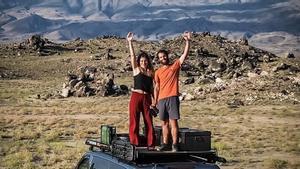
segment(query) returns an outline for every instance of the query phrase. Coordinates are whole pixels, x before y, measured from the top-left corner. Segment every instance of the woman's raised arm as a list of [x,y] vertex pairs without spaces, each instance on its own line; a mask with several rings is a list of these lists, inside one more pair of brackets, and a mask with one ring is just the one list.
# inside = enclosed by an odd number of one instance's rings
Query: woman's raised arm
[[131,32],[130,31],[127,35],[127,39],[129,46],[131,60],[131,64],[133,69],[133,72],[137,67],[137,63],[135,54],[132,43],[133,37],[133,33]]

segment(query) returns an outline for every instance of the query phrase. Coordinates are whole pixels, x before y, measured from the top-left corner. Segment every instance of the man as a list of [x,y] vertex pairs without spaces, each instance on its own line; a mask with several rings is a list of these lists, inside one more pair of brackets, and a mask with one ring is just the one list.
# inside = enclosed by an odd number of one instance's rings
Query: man
[[168,143],[169,139],[168,137],[170,132],[169,125],[171,125],[172,145],[172,151],[174,152],[178,151],[178,120],[180,119],[179,108],[179,74],[180,68],[182,64],[188,55],[190,46],[191,34],[190,32],[184,32],[183,37],[185,40],[185,46],[184,51],[180,58],[175,60],[171,65],[170,60],[169,62],[168,52],[164,50],[160,50],[157,54],[158,59],[162,65],[155,73],[155,82],[154,99],[153,106],[157,106],[159,110],[159,116],[162,121],[162,126],[163,142],[157,151],[164,151],[168,149]]

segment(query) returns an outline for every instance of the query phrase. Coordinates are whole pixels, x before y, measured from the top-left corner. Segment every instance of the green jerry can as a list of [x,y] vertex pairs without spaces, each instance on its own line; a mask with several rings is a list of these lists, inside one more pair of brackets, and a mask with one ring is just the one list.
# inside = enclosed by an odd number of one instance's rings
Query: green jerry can
[[101,125],[100,132],[101,132],[100,134],[101,136],[100,141],[102,144],[111,145],[113,139],[116,135],[116,128],[115,126],[105,125]]

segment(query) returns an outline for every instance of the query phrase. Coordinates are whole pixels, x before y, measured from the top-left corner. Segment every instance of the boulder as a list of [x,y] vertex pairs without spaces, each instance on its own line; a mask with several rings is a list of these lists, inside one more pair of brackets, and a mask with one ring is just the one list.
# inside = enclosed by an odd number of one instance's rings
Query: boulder
[[93,60],[100,60],[102,55],[99,53],[91,55],[90,54],[90,59]]
[[87,93],[87,86],[83,85],[85,86],[81,86],[74,92],[74,96],[79,97],[83,97],[87,96],[86,91]]
[[120,85],[120,89],[124,91],[129,91],[129,90],[128,86],[124,85]]
[[69,81],[73,79],[77,79],[79,77],[75,74],[70,74],[70,72],[67,76],[66,80]]
[[70,93],[70,89],[68,88],[63,88],[61,92],[61,96],[66,98],[67,97],[68,97]]
[[286,70],[291,66],[285,63],[280,63],[280,64],[276,66],[272,69],[274,73],[275,72],[276,72],[280,70]]
[[195,82],[195,79],[193,77],[191,78],[186,79],[183,83],[186,85],[191,84]]
[[184,99],[182,100],[188,101],[195,100],[195,96],[191,94],[187,93],[184,97]]
[[248,71],[247,76],[250,78],[255,78],[259,76],[257,73],[249,72]]
[[248,45],[248,40],[245,38],[241,39],[241,40],[240,44],[243,45]]
[[61,62],[69,63],[73,60],[70,58],[63,58],[65,59],[61,59]]
[[265,61],[266,63],[270,62],[271,58],[270,60],[271,57],[267,54],[265,54],[265,56],[264,54],[262,58],[264,63]]
[[209,78],[205,77],[203,78],[201,78],[197,80],[197,83],[200,84],[207,84],[215,82],[214,81],[214,79]]
[[85,83],[82,81],[78,81],[80,82],[77,82],[75,86],[73,87],[74,91],[75,89],[76,91],[81,89],[81,87],[85,86]]
[[203,92],[205,90],[201,87],[197,87],[194,89],[194,93],[198,93],[196,94]]
[[224,81],[220,78],[216,78],[215,81],[217,83],[224,83]]
[[251,62],[249,61],[243,61],[243,64],[241,66],[242,70],[245,70],[243,71],[248,70],[252,70],[253,68],[253,66]]
[[114,59],[116,57],[113,57],[112,53],[113,49],[112,48],[108,48],[110,49],[107,49],[107,52],[105,56],[107,57],[104,57],[108,60]]
[[42,39],[40,35],[35,35],[31,36],[28,40],[29,46],[35,50],[42,49],[44,47],[45,41],[46,40]]
[[69,86],[71,89],[75,87],[74,86],[80,81],[77,79],[73,79],[69,81]]
[[295,58],[294,54],[290,52],[287,52],[281,55],[283,56],[280,57],[287,58]]
[[213,72],[220,72],[226,69],[226,65],[221,63],[216,62],[218,61],[213,60],[209,65],[208,69],[212,71]]
[[196,97],[191,94],[184,92],[180,94],[179,99],[179,100],[183,101],[181,100],[190,101],[196,99],[194,98]]
[[270,74],[266,71],[263,71],[259,74],[262,76],[268,76]]
[[81,81],[86,82],[93,81],[95,76],[96,71],[97,73],[97,68],[96,68],[92,66],[86,66],[84,67],[80,67],[81,76],[80,79]]
[[218,92],[224,90],[225,90],[227,85],[223,83],[215,83],[217,84],[212,84],[208,90],[210,90],[207,92],[213,93],[214,92]]
[[241,106],[244,106],[244,102],[239,99],[233,99],[233,100],[227,103],[229,108],[237,108]]

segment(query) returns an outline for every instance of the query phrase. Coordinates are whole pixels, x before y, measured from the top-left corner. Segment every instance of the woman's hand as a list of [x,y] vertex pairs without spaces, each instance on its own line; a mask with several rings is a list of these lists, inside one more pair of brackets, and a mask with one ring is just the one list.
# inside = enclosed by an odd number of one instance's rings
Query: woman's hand
[[133,33],[131,32],[130,31],[127,35],[127,41],[130,42],[133,40]]
[[186,41],[192,40],[191,39],[191,32],[186,32],[188,31],[184,32],[183,37]]
[[157,103],[153,103],[149,106],[152,107],[156,107],[157,105]]

